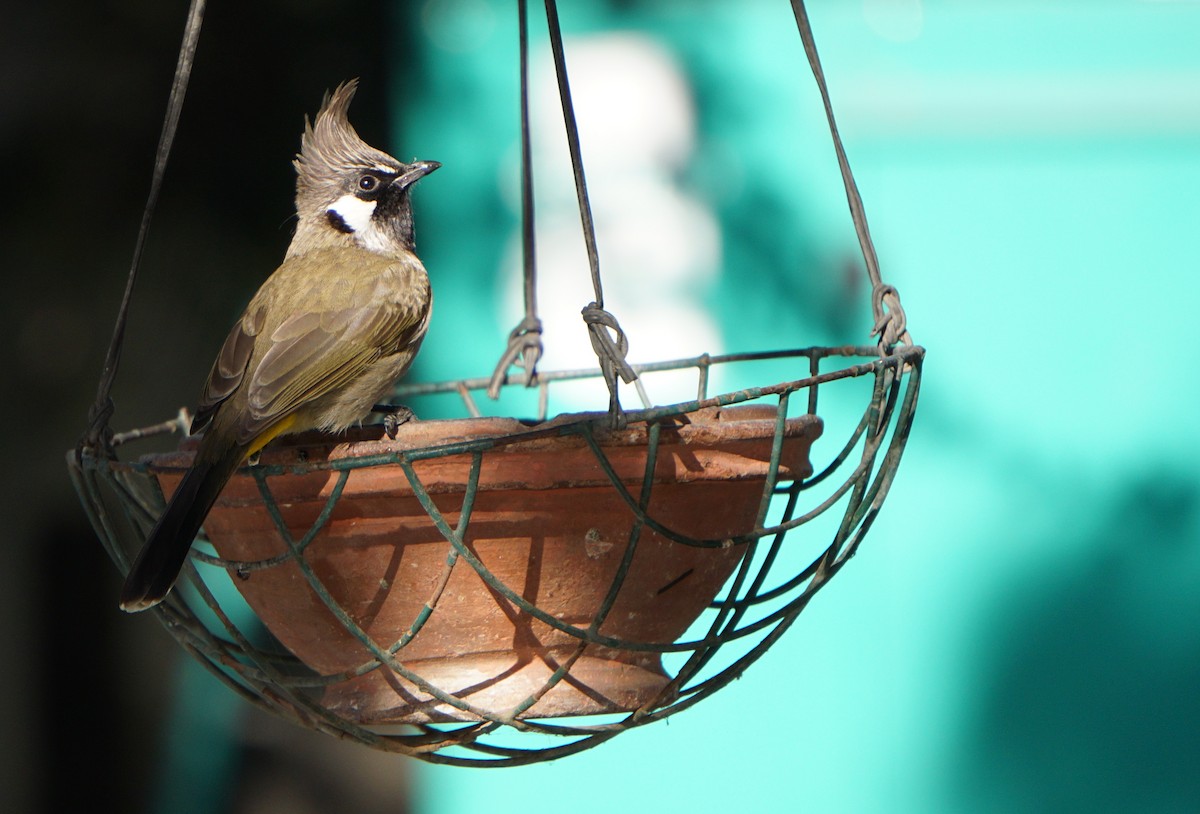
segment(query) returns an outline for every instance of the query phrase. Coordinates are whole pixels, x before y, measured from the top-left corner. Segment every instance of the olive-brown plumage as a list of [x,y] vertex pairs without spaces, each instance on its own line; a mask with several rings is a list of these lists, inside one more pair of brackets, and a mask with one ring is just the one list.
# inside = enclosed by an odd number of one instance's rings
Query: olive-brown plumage
[[283,264],[265,281],[231,331],[213,365],[192,424],[192,433],[204,432],[195,459],[129,572],[121,596],[121,608],[134,613],[159,603],[171,589],[203,520],[236,468],[276,436],[313,429],[340,431],[360,421],[409,367],[425,335],[433,300],[426,270],[416,255],[410,193],[412,184],[439,166],[436,162],[403,163],[363,143],[349,124],[345,114],[357,86],[354,81],[341,85],[324,103],[314,123],[306,128],[297,160],[297,228]]

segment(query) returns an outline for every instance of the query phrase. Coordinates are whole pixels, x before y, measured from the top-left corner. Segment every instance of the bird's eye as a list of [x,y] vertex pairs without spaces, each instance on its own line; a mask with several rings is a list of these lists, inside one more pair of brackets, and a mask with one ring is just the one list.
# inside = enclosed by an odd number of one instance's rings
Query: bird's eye
[[370,174],[363,174],[358,181],[358,186],[361,191],[366,192],[371,192],[377,189],[380,182],[377,176]]

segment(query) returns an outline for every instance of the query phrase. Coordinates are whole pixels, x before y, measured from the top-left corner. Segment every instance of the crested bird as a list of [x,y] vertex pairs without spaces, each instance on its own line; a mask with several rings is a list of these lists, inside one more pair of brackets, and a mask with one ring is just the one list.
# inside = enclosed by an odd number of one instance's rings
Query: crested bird
[[120,607],[129,613],[144,610],[160,602],[173,587],[195,537],[224,486],[240,466],[276,437],[308,430],[341,431],[361,421],[409,368],[427,331],[433,298],[426,269],[416,254],[411,193],[414,183],[441,165],[431,160],[405,163],[363,142],[346,117],[358,83],[351,79],[327,96],[314,121],[306,120],[299,153],[295,160],[297,225],[283,262],[263,284],[230,331],[211,369],[191,425],[191,434],[203,432],[194,460],[134,562],[121,591]]

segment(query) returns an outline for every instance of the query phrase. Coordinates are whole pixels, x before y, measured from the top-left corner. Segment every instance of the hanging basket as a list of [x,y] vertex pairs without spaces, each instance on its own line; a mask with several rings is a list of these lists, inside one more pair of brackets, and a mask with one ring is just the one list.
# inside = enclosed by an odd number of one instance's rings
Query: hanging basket
[[[626,337],[603,303],[596,246],[555,1],[544,4],[596,299],[582,310],[600,369],[553,373],[537,371],[541,326],[537,316],[527,74],[526,2],[519,0],[522,88],[522,212],[527,310],[494,374],[489,378],[398,387],[397,400],[440,394],[460,397],[463,418],[404,424],[393,440],[371,425],[340,436],[302,435],[271,446],[233,477],[208,518],[176,590],[151,610],[186,649],[247,700],[303,725],[380,749],[453,765],[517,765],[565,756],[689,707],[736,679],[775,642],[856,551],[886,497],[905,447],[917,402],[924,350],[910,341],[897,291],[882,281],[860,199],[838,134],[802,0],[791,4],[823,101],[868,275],[878,345],[702,357],[640,366],[625,362]],[[204,4],[193,2],[143,228],[87,433],[67,458],[72,480],[108,553],[124,574],[193,457],[194,445],[122,461],[115,453],[127,444],[187,428],[184,418],[114,436],[108,428],[114,379],[133,279],[191,64]],[[601,377],[610,394],[608,413],[549,416],[558,382]],[[539,386],[538,414],[529,421],[480,417],[476,393]],[[695,399],[656,407],[638,377],[681,369],[695,371]],[[637,386],[643,409],[622,409],[619,381]],[[841,422],[816,416],[831,387]],[[738,383],[739,389],[710,393],[716,380]],[[773,372],[770,386],[745,370]]]
[[[813,596],[853,554],[885,497],[907,438],[919,387],[921,348],[904,348],[882,359],[869,348],[813,348],[795,352],[702,358],[658,365],[656,369],[696,367],[701,398],[689,403],[629,412],[626,428],[610,430],[606,414],[564,415],[548,421],[478,418],[408,423],[389,441],[375,425],[341,437],[306,434],[264,451],[261,462],[236,474],[204,526],[211,552],[196,548],[188,579],[155,611],[181,643],[251,701],[299,722],[374,746],[448,763],[524,763],[569,754],[689,706],[738,676],[792,623]],[[67,457],[79,493],[111,555],[124,570],[190,460],[194,444],[186,439],[177,450],[126,462],[88,455]],[[821,389],[868,381],[862,415],[814,474],[809,451],[823,430],[815,414]],[[712,366],[748,364],[768,359],[810,373],[802,378],[710,397],[704,391]],[[411,389],[471,394],[488,383],[482,379]],[[814,544],[805,526],[823,518],[833,538]],[[533,742],[508,746],[506,733],[518,732]],[[819,371],[829,358],[844,360],[836,370]],[[543,372],[543,388],[561,379]],[[115,441],[152,435],[140,430]]]

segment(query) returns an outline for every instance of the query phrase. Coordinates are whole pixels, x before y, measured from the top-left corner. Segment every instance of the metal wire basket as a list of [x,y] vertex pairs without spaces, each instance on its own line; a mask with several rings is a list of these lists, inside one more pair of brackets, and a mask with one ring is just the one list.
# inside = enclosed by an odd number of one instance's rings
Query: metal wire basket
[[[667,717],[703,699],[739,676],[793,623],[817,591],[853,556],[887,494],[908,437],[919,390],[922,349],[909,347],[883,358],[872,348],[812,348],[788,352],[700,358],[652,366],[657,370],[693,368],[697,371],[697,400],[628,412],[630,426],[645,425],[637,450],[642,477],[622,477],[604,443],[607,415],[574,416],[453,443],[315,461],[288,455],[244,469],[241,476],[258,490],[280,555],[253,561],[226,559],[202,545],[195,553],[186,589],[176,590],[156,612],[179,643],[249,701],[299,723],[380,749],[441,763],[511,765],[561,757],[598,744],[627,729]],[[574,540],[579,549],[608,545],[614,568],[589,619],[562,620],[539,606],[537,586],[509,584],[473,540],[472,509],[486,499],[486,472],[492,459],[539,439],[585,450],[606,484],[585,487],[608,492],[624,510],[611,514],[625,536]],[[439,538],[436,556],[444,565],[397,638],[382,641],[369,634],[370,614],[338,603],[340,589],[314,561],[339,512],[339,502],[363,473],[382,468],[401,473]],[[704,412],[751,406],[771,430],[757,439],[767,451],[761,472],[740,495],[754,521],[734,537],[688,536],[663,523],[651,509],[657,493],[680,480],[658,475],[663,459],[680,457],[669,436]],[[558,647],[514,649],[496,675],[533,665],[536,675],[496,706],[484,686],[440,686],[421,673],[422,660],[409,661],[407,647],[422,640],[452,603],[446,588],[458,571],[474,575],[494,597],[494,609],[538,624],[525,632]],[[695,562],[691,549],[724,552],[724,578],[683,635],[636,640],[612,635],[605,627],[615,607],[628,604],[624,586],[634,584],[639,552],[664,542],[673,550],[650,563]],[[165,503],[154,472],[170,471],[169,453],[128,462],[74,453],[67,458],[74,482],[107,551],[123,570]],[[233,584],[253,584],[271,569],[286,569],[294,590],[318,603],[343,627],[357,654],[344,669],[321,672],[282,645],[243,604]],[[787,471],[788,421],[815,415],[822,390],[856,381],[865,400],[860,416],[829,460],[812,475]],[[776,384],[710,396],[705,388],[712,367],[747,365],[768,360],[809,374]],[[420,475],[421,465],[457,456],[470,458],[468,487],[449,519],[434,478]],[[321,507],[305,530],[284,519],[287,481],[315,477],[323,483]],[[626,673],[635,667],[661,678],[648,688],[636,678],[629,693],[579,668],[598,651]],[[345,699],[361,696],[363,679],[397,689],[409,708],[379,716]],[[409,392],[472,393],[488,385],[483,379],[412,387]],[[176,421],[114,438],[119,445],[169,430]],[[668,571],[654,574],[665,594],[684,578]],[[832,534],[827,543],[796,539],[821,525]],[[542,374],[542,388],[586,373]],[[570,688],[565,707],[542,703]],[[539,567],[524,547],[516,555]],[[225,500],[242,505],[256,502],[235,496]],[[403,564],[405,541],[394,543]],[[518,493],[505,483],[506,500]]]
[[[604,303],[554,1],[546,0],[547,13],[596,295],[584,312],[599,369],[542,373],[532,257],[526,256],[526,317],[512,333],[507,352],[491,378],[401,386],[397,398],[452,397],[463,418],[406,424],[392,441],[376,426],[342,437],[303,436],[267,448],[257,464],[239,470],[209,516],[178,589],[152,610],[182,646],[248,701],[308,727],[386,751],[453,765],[516,765],[563,757],[692,706],[737,678],[787,630],[814,596],[853,555],[875,520],[898,468],[917,405],[924,349],[911,343],[896,289],[882,282],[857,191],[838,135],[802,1],[791,3],[825,106],[869,276],[879,344],[700,357],[648,365],[627,364],[624,336]],[[164,495],[191,460],[187,440],[177,450],[121,461],[115,450],[187,428],[186,415],[150,428],[112,435],[109,398],[143,229],[88,432],[67,460],[72,480],[103,544],[123,574],[165,504]],[[557,393],[567,381],[602,378],[611,396],[607,413],[552,415]],[[482,418],[476,393],[536,386],[537,406],[528,420]],[[657,406],[647,396],[640,379],[693,370],[695,399]],[[527,248],[533,238],[527,95],[522,84],[523,220]],[[191,58],[181,60],[171,104],[176,117]],[[620,380],[637,388],[641,409],[622,409]],[[194,1],[184,46],[194,49],[202,4]],[[836,404],[833,441],[817,407]],[[524,0],[520,0],[522,77],[527,70]],[[809,453],[824,432],[826,453],[814,468]],[[167,151],[161,144],[152,202]],[[520,360],[524,374],[507,373]]]

